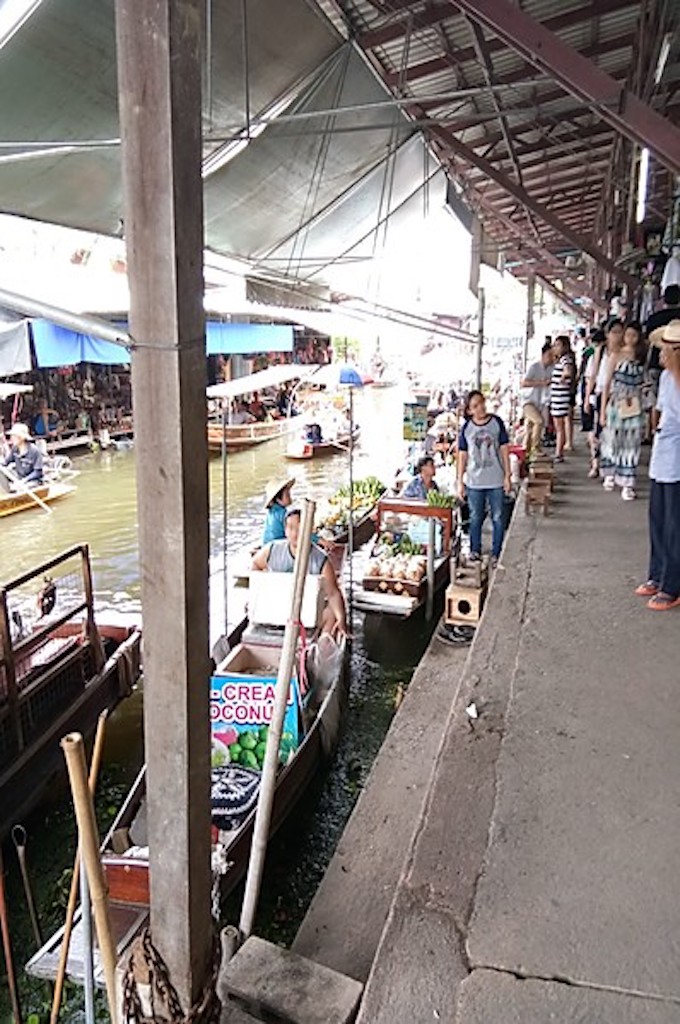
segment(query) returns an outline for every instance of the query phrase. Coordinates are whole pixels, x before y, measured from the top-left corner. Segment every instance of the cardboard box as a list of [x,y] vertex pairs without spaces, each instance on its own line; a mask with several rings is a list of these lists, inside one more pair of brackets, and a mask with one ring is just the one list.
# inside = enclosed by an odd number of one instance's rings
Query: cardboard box
[[[294,573],[256,572],[251,572],[248,616],[251,623],[259,625],[285,626],[291,613]],[[324,595],[321,576],[308,575],[305,584],[301,613],[301,621],[307,629],[314,629],[321,624],[324,601]]]

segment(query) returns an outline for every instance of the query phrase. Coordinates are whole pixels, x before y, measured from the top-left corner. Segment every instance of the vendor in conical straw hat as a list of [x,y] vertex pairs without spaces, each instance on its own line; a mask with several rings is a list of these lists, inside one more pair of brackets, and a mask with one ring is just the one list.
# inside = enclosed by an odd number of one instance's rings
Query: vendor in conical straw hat
[[275,540],[285,539],[285,520],[286,510],[292,503],[291,490],[295,483],[295,478],[276,477],[269,480],[265,489],[265,503],[266,517],[262,541],[263,546]]

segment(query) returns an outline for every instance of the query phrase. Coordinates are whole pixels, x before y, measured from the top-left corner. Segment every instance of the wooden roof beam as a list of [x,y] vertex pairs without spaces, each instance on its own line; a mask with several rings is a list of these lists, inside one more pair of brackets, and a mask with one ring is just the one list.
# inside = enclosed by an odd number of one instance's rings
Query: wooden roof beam
[[[405,16],[383,26],[359,34],[357,41],[363,49],[372,49],[388,44],[407,34],[410,19],[413,18],[413,30],[417,31],[425,29],[451,18],[451,7],[448,3],[435,3],[428,9],[419,14],[415,15],[410,11],[403,12]],[[619,12],[629,6],[633,6],[634,0],[593,0],[571,11],[548,18],[545,23],[552,31],[559,31],[608,13]],[[503,49],[505,44],[493,39],[490,43],[491,52]],[[469,59],[474,59],[474,53],[470,47]]]
[[496,167],[483,157],[476,153],[449,132],[440,128],[433,128],[430,135],[439,141],[443,148],[460,157],[469,165],[475,166],[489,178],[502,186],[505,191],[516,198],[521,205],[555,230],[571,245],[588,253],[593,259],[613,276],[635,289],[638,283],[634,277],[613,262],[591,239],[583,237],[564,224],[548,207],[536,200],[523,188],[509,178],[507,174]]
[[[442,71],[449,65],[445,57],[435,57],[408,67],[402,76],[398,71],[388,72],[385,79],[391,86],[403,81],[410,82],[417,81]],[[630,33],[603,42],[590,45],[579,52],[588,57],[594,57],[611,53],[631,47],[635,41],[635,35]],[[515,71],[496,79],[497,84],[505,84],[510,85],[527,77],[527,69],[525,65]],[[458,50],[457,59],[461,63],[472,59],[467,56],[468,48]],[[543,76],[537,76],[537,84],[545,80]],[[490,41],[486,42],[491,56]],[[559,95],[564,95],[562,90]]]
[[565,42],[545,25],[531,17],[519,7],[508,0],[451,0],[452,5],[474,18],[490,30],[533,65],[551,76],[571,93],[587,103],[599,116],[619,132],[650,151],[674,173],[680,173],[680,129]]

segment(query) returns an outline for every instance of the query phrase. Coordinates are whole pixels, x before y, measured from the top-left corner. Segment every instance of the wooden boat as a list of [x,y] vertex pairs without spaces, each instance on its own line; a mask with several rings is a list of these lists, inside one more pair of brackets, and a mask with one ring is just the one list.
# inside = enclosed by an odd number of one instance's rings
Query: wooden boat
[[[148,919],[149,897],[149,868],[146,842],[145,770],[142,769],[102,846],[102,860],[109,890],[112,927],[119,955],[123,954]],[[311,681],[311,700],[300,717],[305,726],[301,742],[286,764],[279,771],[273,805],[271,835],[280,827],[312,781],[318,777],[320,765],[332,755],[338,740],[342,715],[347,693],[346,674],[346,652],[343,643],[333,661],[333,676],[318,692],[318,708],[314,697],[315,681]],[[223,897],[233,890],[247,869],[256,811],[254,804],[237,827],[229,830],[213,826],[214,853],[225,869],[220,876],[220,889]],[[282,632],[249,629],[244,636],[244,644],[236,647],[218,670],[224,672],[243,658],[243,651],[260,647],[259,658],[272,667],[279,661]],[[40,978],[54,978],[57,967],[63,928],[47,941],[25,967],[28,973]],[[78,910],[68,959],[67,974],[73,981],[83,982],[82,931]],[[101,966],[95,949],[95,979],[103,985]]]
[[[427,602],[428,586],[426,574],[416,581],[405,578],[388,578],[366,574],[361,583],[354,586],[353,601],[355,608],[368,614],[381,614],[404,618],[408,618]],[[433,597],[448,585],[450,574],[450,559],[453,534],[453,509],[428,505],[424,502],[389,498],[378,502],[376,529],[380,535],[383,522],[388,514],[411,517],[422,521],[420,532],[425,548],[427,544],[426,524],[430,519],[439,522],[442,535],[441,547],[433,560]],[[424,555],[421,561],[427,561]]]
[[95,621],[88,547],[83,545],[72,548],[28,573],[0,587],[0,837],[36,805],[53,775],[65,768],[59,740],[73,730],[90,735],[103,708],[112,709],[132,688],[140,676],[141,632],[133,625]]
[[[285,458],[289,460],[308,460],[313,458],[326,457],[340,453],[347,453],[349,444],[349,433],[330,439],[314,443],[301,438],[297,442],[293,442],[286,451]],[[354,444],[359,440],[360,431],[358,427],[354,429]]]
[[[0,518],[27,510],[40,508],[40,504],[28,492],[21,491],[0,494]],[[50,504],[74,493],[76,489],[73,485],[63,482],[55,481],[31,489],[43,503]]]
[[271,441],[286,435],[292,431],[296,425],[296,419],[283,418],[245,424],[233,424],[217,422],[208,422],[208,443],[209,451],[213,453],[221,453],[224,441],[227,451],[239,451]]
[[312,374],[318,367],[287,364],[276,366],[226,382],[208,387],[207,396],[210,401],[222,404],[223,418],[210,420],[208,426],[208,447],[211,452],[221,452],[225,443],[227,451],[238,451],[274,440],[289,433],[299,424],[294,417],[283,416],[260,422],[237,424],[229,422],[227,411],[230,402],[245,395],[264,392],[301,379]]

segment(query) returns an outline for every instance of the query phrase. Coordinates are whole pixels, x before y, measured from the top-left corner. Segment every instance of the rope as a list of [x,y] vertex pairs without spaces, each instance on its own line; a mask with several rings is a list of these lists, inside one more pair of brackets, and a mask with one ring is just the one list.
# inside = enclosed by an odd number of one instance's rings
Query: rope
[[[218,1024],[221,1014],[221,1003],[216,990],[220,961],[220,945],[214,940],[213,958],[211,974],[200,998],[185,1015],[175,988],[171,982],[167,966],[161,955],[152,942],[148,926],[134,941],[123,979],[123,1019],[130,1024],[211,1024]],[[140,978],[148,988],[148,1007],[150,1015],[145,1014],[138,986]]]
[[306,665],[306,657],[308,645],[308,641],[307,632],[304,624],[300,621],[291,620],[291,624],[299,628],[301,647],[299,659],[299,680],[298,680],[300,692],[303,697],[307,694],[309,687]]

